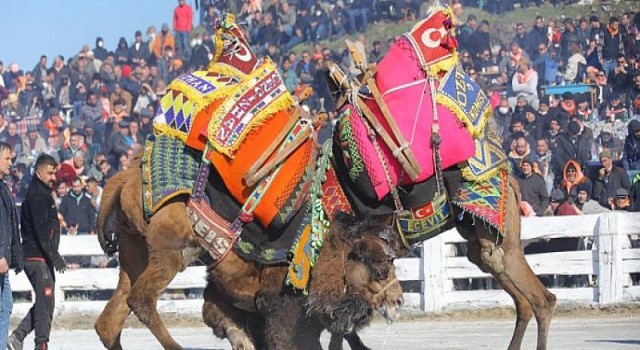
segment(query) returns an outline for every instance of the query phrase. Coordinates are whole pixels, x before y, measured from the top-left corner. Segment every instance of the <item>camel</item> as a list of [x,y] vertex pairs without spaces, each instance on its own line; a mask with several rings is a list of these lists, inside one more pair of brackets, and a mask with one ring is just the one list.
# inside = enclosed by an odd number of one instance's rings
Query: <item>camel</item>
[[[252,337],[253,343],[238,343],[229,336],[233,349],[273,349],[321,349],[319,338],[322,331],[327,328],[332,334],[332,341],[341,344],[344,336],[350,343],[352,349],[369,349],[355,346],[360,341],[356,332],[368,325],[375,310],[379,311],[389,323],[393,322],[402,303],[402,290],[395,276],[395,269],[392,262],[396,255],[387,243],[395,239],[390,226],[371,219],[363,221],[338,213],[327,237],[327,244],[323,246],[317,266],[313,268],[308,297],[282,284],[287,272],[287,266],[266,266],[260,270],[260,289],[256,296],[256,308],[261,311],[259,316],[233,307],[233,300],[228,293],[232,292],[215,267],[209,270],[209,282],[204,293],[206,302],[203,308],[204,319],[218,337],[228,336],[230,332],[242,332],[230,323],[241,323],[249,326],[244,331],[247,338]],[[260,328],[253,326],[256,320],[261,320]]]
[[[508,234],[496,244],[496,238],[484,224],[476,223],[467,215],[456,224],[456,229],[467,241],[468,247],[467,258],[484,272],[490,273],[513,299],[516,307],[517,316],[516,325],[508,349],[520,349],[527,325],[534,315],[538,324],[537,350],[546,349],[548,332],[556,301],[555,295],[549,292],[530,268],[523,253],[520,240],[520,192],[516,178],[509,177],[506,226]],[[223,269],[214,268],[209,271],[209,283],[206,290],[216,290],[216,293],[205,292],[203,312],[205,323],[214,329],[214,334],[220,337],[228,337],[234,349],[254,349],[251,337],[252,330],[246,326],[247,320],[255,316],[247,307],[233,305],[248,305],[256,302],[260,294],[259,282],[253,286],[244,282],[240,283]],[[342,338],[336,335],[343,335],[353,349],[366,349],[355,332],[339,332],[335,329],[331,341],[330,349],[341,349]],[[445,171],[445,179],[449,192],[454,191],[459,179],[459,171]],[[243,262],[245,270],[253,269],[257,275],[260,268],[255,263]],[[231,338],[229,330],[242,332],[242,337]],[[396,254],[402,255],[409,252],[396,245]],[[461,214],[458,208],[454,208],[455,217]],[[261,314],[270,313],[265,310],[259,310]]]
[[[118,173],[108,181],[103,193],[103,204],[98,216],[100,243],[105,249],[104,231],[118,231],[119,235],[120,278],[116,291],[96,321],[95,328],[104,346],[108,349],[121,349],[120,336],[126,319],[132,311],[151,331],[165,349],[183,349],[169,334],[156,309],[158,297],[179,271],[183,271],[202,252],[187,215],[184,196],[176,198],[162,208],[147,222],[143,219],[142,204],[140,156],[133,161],[129,169]],[[329,249],[320,256],[317,281],[325,279],[332,282],[326,288],[316,283],[313,290],[325,288],[324,292],[341,284],[353,292],[349,295],[357,295],[351,301],[360,307],[357,314],[360,318],[354,321],[350,329],[359,329],[365,326],[371,317],[371,310],[378,309],[391,320],[395,318],[402,303],[402,290],[395,276],[393,262],[395,247],[399,244],[397,237],[390,235],[389,224],[380,237],[372,236],[373,224],[358,230],[352,228],[347,230],[338,223],[331,232],[348,231],[350,240],[347,245],[339,234],[330,235],[329,245],[339,245],[341,250]],[[279,266],[263,271],[253,270],[258,266],[244,260],[231,251],[225,259],[210,271],[209,279],[230,283],[240,283],[249,287],[243,291],[246,300],[247,295],[252,299],[244,305],[240,303],[236,305],[255,312],[254,296],[258,293],[261,280],[275,280],[279,274],[286,273],[286,266]],[[314,312],[319,316],[309,320],[309,329],[314,328],[318,336],[324,328],[335,329],[337,334],[344,335],[351,341],[358,341],[357,335],[336,327],[332,316],[320,309],[324,306],[321,296],[316,299]],[[253,349],[253,339],[239,327],[224,327],[224,334],[236,348]],[[348,274],[336,276],[335,257],[342,252],[346,254],[344,263]],[[263,305],[269,305],[268,293],[274,293],[275,286],[263,282],[269,289],[260,290]],[[265,338],[274,342],[295,342],[295,339],[280,339],[276,336]],[[212,297],[218,293],[209,285],[204,294]],[[360,227],[353,221],[349,221],[349,226]],[[296,339],[308,339],[305,333]],[[350,320],[347,310],[343,319]],[[267,318],[268,322],[274,322],[274,318]],[[395,242],[390,246],[386,240]],[[379,230],[380,222],[374,225]],[[211,308],[212,304],[204,306]]]

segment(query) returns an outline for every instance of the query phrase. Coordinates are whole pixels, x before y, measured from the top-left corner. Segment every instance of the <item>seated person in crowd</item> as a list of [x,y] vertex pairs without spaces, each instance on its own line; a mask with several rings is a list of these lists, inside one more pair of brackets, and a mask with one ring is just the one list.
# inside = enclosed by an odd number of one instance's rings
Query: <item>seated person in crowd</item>
[[543,216],[548,206],[548,194],[544,180],[539,172],[538,165],[531,157],[524,157],[520,163],[521,175],[517,178],[520,187],[522,198],[521,204],[522,210],[525,216]]
[[627,103],[626,103],[629,108],[630,113],[632,118],[636,119],[640,119],[640,74],[637,74],[633,79],[632,83],[627,92]]
[[543,135],[544,127],[538,119],[538,114],[534,108],[528,105],[524,108],[525,115],[524,126],[528,134],[536,140],[540,139]]
[[618,120],[625,122],[628,120],[628,115],[627,110],[623,104],[619,95],[614,93],[614,94],[608,96],[607,103],[603,104],[600,112],[600,117],[607,122],[613,123]]
[[579,212],[584,215],[597,214],[606,213],[610,211],[609,209],[603,207],[596,201],[591,198],[591,185],[586,183],[582,183],[577,186],[577,201],[574,203]]
[[631,186],[629,178],[624,169],[613,165],[611,153],[607,151],[602,151],[599,156],[602,166],[599,170],[598,176],[593,187],[593,198],[599,202],[603,206],[609,208],[611,207],[611,201],[613,198],[616,191],[621,188],[628,190]]
[[624,142],[624,154],[622,160],[623,166],[626,171],[640,171],[640,120],[633,120],[629,122],[628,129],[629,133]]
[[569,125],[567,133],[562,133],[558,139],[558,145],[554,153],[561,164],[566,164],[571,159],[575,159],[580,164],[586,164],[590,159],[591,146],[586,136],[581,134],[581,125],[575,121],[571,121]]
[[580,185],[584,185],[588,190],[590,194],[592,190],[592,184],[588,177],[583,173],[580,164],[576,161],[572,159],[567,162],[564,167],[562,175],[562,181],[560,185],[560,189],[564,192],[569,201],[576,204],[577,198],[577,187]]
[[623,149],[623,145],[622,141],[618,138],[613,136],[613,127],[611,123],[605,123],[598,137],[596,138],[594,146],[597,155],[598,154],[603,151],[607,151],[611,152],[613,161],[621,159]]
[[562,133],[560,123],[556,117],[547,117],[548,125],[546,129],[543,133],[543,138],[547,139],[549,148],[549,150],[555,154],[558,144],[559,138]]
[[520,60],[517,71],[514,75],[511,83],[514,96],[516,97],[511,97],[511,103],[515,105],[516,98],[521,96],[526,98],[529,105],[537,110],[539,104],[539,100],[537,92],[538,76],[537,72],[531,68],[531,64],[529,60]]
[[[558,189],[554,189],[551,194],[550,199],[550,208],[554,216],[579,215],[578,211],[577,211],[575,206],[569,201],[567,199],[563,191]],[[574,238],[570,240],[575,240]],[[577,248],[577,242],[576,245]]]
[[584,97],[581,97],[578,101],[578,103],[576,113],[576,117],[585,122],[595,120],[595,115],[594,111],[590,108],[588,99]]
[[546,186],[548,195],[550,194],[556,182],[556,177],[559,177],[561,172],[561,168],[554,157],[552,152],[549,148],[549,143],[546,138],[542,138],[536,141],[536,154],[539,160],[540,170],[541,175],[545,181]]
[[526,157],[530,157],[532,160],[537,162],[538,160],[534,152],[532,152],[530,144],[524,135],[520,133],[516,135],[516,138],[509,153],[508,154],[508,158],[511,163],[514,172],[514,176],[522,176],[521,165],[522,160]]
[[631,212],[633,208],[629,195],[629,193],[625,188],[620,188],[615,191],[614,199],[612,199],[611,204],[612,210],[615,210]]

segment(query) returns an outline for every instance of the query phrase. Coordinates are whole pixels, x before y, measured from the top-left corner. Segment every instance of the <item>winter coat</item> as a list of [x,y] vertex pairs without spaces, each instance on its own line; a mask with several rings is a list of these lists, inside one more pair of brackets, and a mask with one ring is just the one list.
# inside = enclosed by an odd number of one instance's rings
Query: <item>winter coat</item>
[[631,170],[640,170],[640,139],[636,138],[633,132],[634,128],[640,128],[640,121],[636,120],[632,120],[629,124],[628,129],[629,129],[629,133],[626,138],[624,144],[624,153],[622,161],[624,169],[628,171]]
[[522,196],[522,201],[525,201],[531,205],[537,216],[544,216],[544,213],[549,204],[549,198],[544,179],[539,174],[535,173],[528,177],[518,177],[518,183],[519,183]]
[[609,199],[613,197],[616,190],[622,188],[629,190],[631,185],[629,177],[624,169],[619,167],[613,166],[613,168],[609,174],[605,174],[602,178],[597,178],[593,187],[593,199],[598,201],[603,207],[609,207]]

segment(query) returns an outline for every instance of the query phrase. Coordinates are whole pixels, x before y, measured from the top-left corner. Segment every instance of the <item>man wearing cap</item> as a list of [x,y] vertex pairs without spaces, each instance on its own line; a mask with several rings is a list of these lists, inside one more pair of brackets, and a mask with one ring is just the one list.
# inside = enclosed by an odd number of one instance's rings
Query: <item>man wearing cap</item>
[[538,164],[530,157],[526,157],[521,160],[520,166],[522,174],[518,177],[522,198],[522,202],[526,202],[531,208],[535,212],[536,216],[544,216],[545,211],[548,206],[548,193],[546,187],[545,181],[539,173]]
[[629,178],[624,169],[613,165],[611,153],[608,151],[602,151],[599,156],[602,166],[599,170],[598,175],[594,184],[593,193],[593,198],[599,202],[603,206],[609,208],[611,199],[613,198],[616,191],[621,188],[628,190],[631,186]]
[[610,211],[610,210],[602,206],[596,201],[591,198],[591,188],[590,184],[583,183],[577,186],[577,200],[575,204],[578,210],[584,215],[597,214],[606,213]]
[[625,139],[624,146],[624,155],[622,159],[622,163],[625,170],[629,172],[635,172],[640,171],[640,121],[635,119],[629,122],[628,128],[629,134]]
[[624,211],[631,212],[633,208],[629,195],[629,191],[623,188],[620,188],[615,191],[614,196],[611,202],[611,209],[614,210]]
[[7,98],[3,113],[8,120],[17,121],[22,120],[26,113],[23,107],[19,102],[18,95],[15,93],[10,93]]
[[605,123],[602,128],[601,132],[595,141],[598,153],[607,150],[611,152],[613,161],[618,160],[622,154],[623,148],[623,142],[618,138],[613,136],[613,127],[611,123]]
[[22,144],[21,153],[16,160],[18,163],[22,163],[29,167],[32,163],[41,153],[45,152],[46,148],[46,143],[43,137],[39,134],[37,125],[29,125],[28,128],[26,137],[23,137]]
[[129,122],[128,118],[123,118],[117,125],[118,131],[112,136],[111,141],[111,149],[109,153],[110,157],[113,161],[110,163],[115,164],[121,155],[126,154],[127,149],[130,147],[129,143],[127,139],[129,135]]
[[83,128],[84,130],[85,142],[88,146],[92,154],[95,154],[101,151],[104,147],[104,142],[103,137],[100,131],[96,130],[92,121],[86,121]]
[[149,49],[149,45],[142,41],[142,34],[140,30],[135,31],[135,40],[129,49],[130,53],[131,60],[134,65],[139,65],[141,59],[148,60],[150,54]]
[[550,207],[553,212],[553,216],[579,215],[579,214],[574,205],[570,202],[567,199],[564,192],[558,189],[554,189],[551,194],[550,198]]

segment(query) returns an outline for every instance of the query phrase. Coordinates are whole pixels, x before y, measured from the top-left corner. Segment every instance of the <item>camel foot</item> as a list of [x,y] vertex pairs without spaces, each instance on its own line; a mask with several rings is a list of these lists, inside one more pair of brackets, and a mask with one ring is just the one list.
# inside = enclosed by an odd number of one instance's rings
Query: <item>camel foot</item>
[[227,338],[231,345],[233,350],[256,350],[250,337],[243,331],[239,329],[235,328],[227,331]]

